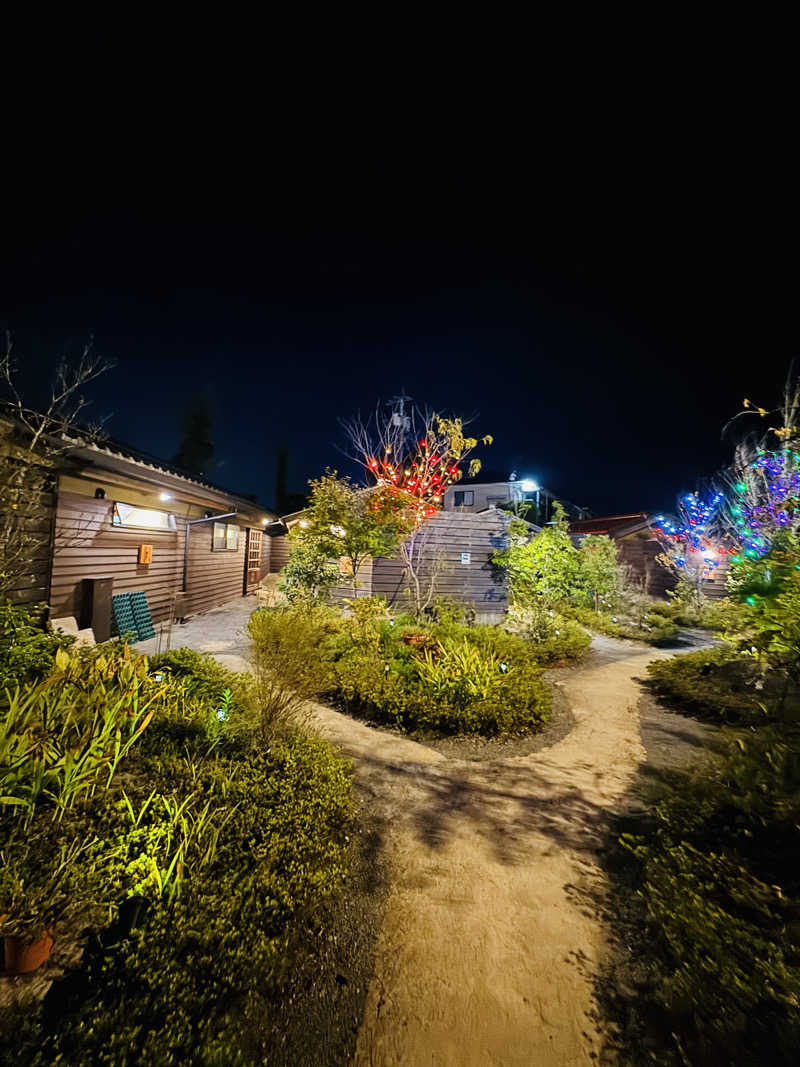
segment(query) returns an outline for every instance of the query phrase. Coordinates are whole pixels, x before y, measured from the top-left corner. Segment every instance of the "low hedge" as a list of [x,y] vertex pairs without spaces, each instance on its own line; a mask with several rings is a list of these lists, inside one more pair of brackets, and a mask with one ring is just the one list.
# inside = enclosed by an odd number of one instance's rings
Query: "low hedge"
[[[489,736],[526,731],[539,727],[548,715],[550,699],[532,643],[494,626],[469,626],[445,616],[442,621],[420,624],[408,615],[390,618],[383,602],[358,601],[350,618],[324,611],[310,617],[318,635],[313,647],[323,669],[313,671],[318,691],[350,713],[411,732],[442,735],[474,732]],[[295,625],[296,609],[268,609],[270,626],[250,626],[258,663],[260,631],[268,632],[271,645],[276,643],[276,628],[283,636],[281,646],[286,653],[293,634],[305,634],[307,627]],[[298,654],[310,655],[307,641],[297,636]],[[271,671],[280,669],[273,657]]]
[[766,722],[770,715],[764,709],[765,701],[771,704],[777,680],[769,680],[767,690],[754,660],[734,653],[729,647],[724,646],[680,655],[651,663],[647,666],[649,689],[673,708],[716,723],[737,723],[756,724]]

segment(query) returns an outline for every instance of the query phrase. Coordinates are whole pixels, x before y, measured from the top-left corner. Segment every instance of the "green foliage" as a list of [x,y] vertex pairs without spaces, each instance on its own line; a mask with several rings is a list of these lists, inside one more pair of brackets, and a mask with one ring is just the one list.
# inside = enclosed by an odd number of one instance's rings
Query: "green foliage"
[[380,487],[372,490],[365,490],[346,478],[338,478],[335,472],[329,472],[319,479],[310,481],[311,492],[310,503],[304,515],[305,525],[297,536],[306,544],[312,546],[318,557],[330,560],[345,559],[348,563],[353,590],[357,588],[358,572],[369,557],[393,555],[412,528],[414,522],[405,494]]
[[[320,905],[342,885],[352,822],[349,767],[326,743],[272,730],[267,748],[257,744],[263,733],[254,686],[205,657],[182,649],[159,658],[156,671],[123,647],[58,654],[51,674],[20,693],[36,692],[40,720],[5,717],[5,736],[18,745],[4,769],[20,771],[23,744],[38,738],[40,747],[24,752],[26,763],[45,763],[43,780],[27,817],[0,820],[0,932],[33,938],[43,930],[55,930],[56,939],[92,931],[79,980],[72,974],[58,982],[48,1002],[9,1011],[0,1024],[0,1057],[41,1064],[56,1062],[249,1063],[268,1060],[279,1045],[279,988],[299,956],[311,952]],[[64,803],[60,821],[53,819],[63,790],[57,777],[71,761],[56,756],[68,750],[77,736],[95,756],[96,773]],[[285,646],[261,620],[255,624],[268,664],[284,663]],[[295,613],[317,621],[316,637],[325,632],[325,613]],[[126,712],[117,714],[120,696],[126,696]],[[25,772],[18,791],[35,775]],[[113,772],[124,756],[124,774]],[[288,628],[297,637],[296,620]]]
[[775,535],[771,551],[761,559],[751,560],[744,557],[730,568],[729,585],[745,614],[744,623],[739,626],[739,632],[729,632],[726,636],[737,649],[750,651],[758,659],[763,671],[785,671],[795,687],[800,686],[800,539],[794,531],[784,531]]
[[40,679],[52,669],[57,649],[70,647],[74,642],[74,637],[52,632],[41,623],[40,614],[31,609],[0,601],[0,705],[4,702],[6,690],[12,690],[18,685]]
[[580,659],[587,651],[591,642],[590,635],[575,621],[535,601],[531,607],[511,607],[508,613],[505,626],[509,631],[522,637],[532,643],[532,653],[541,664],[548,664]]
[[[17,1030],[11,1037],[17,1055],[29,1054],[25,1062],[125,1062],[172,1063],[250,1063],[268,1060],[280,988],[299,951],[307,951],[319,905],[340,887],[345,871],[347,839],[351,826],[350,779],[346,764],[323,743],[294,736],[275,743],[268,753],[237,751],[211,759],[147,758],[138,768],[143,780],[177,805],[224,807],[225,819],[212,851],[193,833],[186,850],[182,893],[159,892],[157,882],[131,880],[131,891],[145,890],[151,903],[129,935],[112,937],[110,947],[89,952],[82,986],[65,985],[57,1015],[41,1012],[29,1031],[29,1048],[21,1048]],[[176,841],[163,848],[162,812],[153,801],[140,823],[140,837],[126,829],[127,854],[149,856],[153,832],[161,836],[156,853],[172,863]],[[130,817],[116,808],[107,813],[104,833],[130,822]],[[132,805],[137,812],[147,800],[139,795]],[[200,788],[209,801],[192,800]],[[174,811],[166,819],[175,825]]]
[[304,528],[297,526],[290,532],[291,554],[281,573],[278,585],[279,590],[283,592],[290,604],[301,606],[327,603],[333,588],[343,580],[337,560],[326,554],[330,550],[326,539],[320,540],[312,535],[307,536]]
[[623,572],[618,561],[616,543],[606,535],[587,535],[582,538],[579,548],[579,577],[578,584],[596,610],[614,610],[620,602],[623,592]]
[[259,609],[252,616],[247,630],[253,642],[253,663],[255,675],[255,698],[254,711],[243,725],[254,733],[262,743],[268,742],[273,734],[294,724],[303,712],[306,702],[320,694],[326,687],[329,675],[327,666],[319,652],[320,630],[326,617],[306,609]]
[[691,1063],[793,1063],[800,1036],[800,951],[796,929],[800,892],[796,860],[800,837],[800,749],[795,721],[758,731],[747,743],[739,742],[718,769],[705,769],[657,804],[648,834],[624,839],[638,868],[638,891],[646,926],[648,985],[665,1016],[665,1028],[678,1036]]
[[527,524],[519,520],[512,520],[509,526],[509,545],[494,554],[493,561],[507,572],[512,603],[528,606],[537,598],[549,605],[573,598],[580,588],[581,558],[568,533],[568,521],[563,507],[556,501],[553,506],[553,522],[543,528],[539,534],[531,538]]
[[679,631],[677,626],[659,610],[652,610],[652,602],[643,598],[644,604],[636,611],[625,611],[621,608],[616,616],[606,612],[597,612],[590,608],[566,604],[559,605],[562,613],[591,630],[614,638],[639,640],[655,646],[668,646],[674,643]]
[[699,651],[648,664],[649,687],[673,708],[710,721],[762,725],[772,720],[787,705],[794,708],[798,703],[797,687],[787,685],[787,676],[781,672],[763,674],[752,657],[737,653],[728,646]]
[[549,693],[543,682],[532,643],[491,626],[468,626],[449,621],[421,626],[407,617],[360,623],[347,619],[321,646],[331,665],[330,695],[352,713],[391,724],[407,731],[439,734],[476,733],[491,735],[533,729],[546,718],[549,707]]
[[118,767],[153,717],[152,705],[159,694],[158,685],[149,680],[146,657],[133,658],[125,645],[121,653],[107,657],[98,650],[92,654],[57,650],[54,669],[44,680],[19,687],[10,695],[0,726],[0,803],[30,820],[38,804],[47,804],[59,818],[80,798],[93,795],[101,787],[108,788]]

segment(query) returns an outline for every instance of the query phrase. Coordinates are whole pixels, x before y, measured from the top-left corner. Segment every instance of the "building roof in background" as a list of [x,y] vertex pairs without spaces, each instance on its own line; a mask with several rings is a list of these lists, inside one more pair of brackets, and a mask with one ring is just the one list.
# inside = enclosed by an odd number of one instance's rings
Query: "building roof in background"
[[569,526],[569,532],[575,534],[605,534],[618,535],[629,530],[634,530],[643,526],[649,525],[650,519],[648,513],[641,512],[621,515],[599,517],[583,520],[572,521]]

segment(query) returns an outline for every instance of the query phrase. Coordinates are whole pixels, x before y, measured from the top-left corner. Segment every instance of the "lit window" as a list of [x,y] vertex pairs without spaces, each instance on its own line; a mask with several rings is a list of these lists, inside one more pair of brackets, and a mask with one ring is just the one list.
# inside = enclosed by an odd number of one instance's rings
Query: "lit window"
[[212,549],[215,551],[235,551],[238,549],[240,528],[236,525],[216,522],[213,525]]
[[454,507],[470,506],[474,506],[474,491],[470,490],[461,490],[454,493]]
[[112,516],[112,525],[118,527],[157,530],[168,532],[177,530],[175,516],[169,512],[126,504],[121,502],[114,502]]

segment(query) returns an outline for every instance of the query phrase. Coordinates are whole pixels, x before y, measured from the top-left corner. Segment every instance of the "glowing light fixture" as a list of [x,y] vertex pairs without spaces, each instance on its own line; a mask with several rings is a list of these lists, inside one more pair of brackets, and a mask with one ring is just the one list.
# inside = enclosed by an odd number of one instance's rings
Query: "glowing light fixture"
[[166,492],[162,492],[159,494],[159,498],[162,502],[166,502],[173,499],[172,494]]
[[524,492],[533,492],[539,490],[539,486],[534,480],[530,479],[524,479],[522,482],[522,488]]

